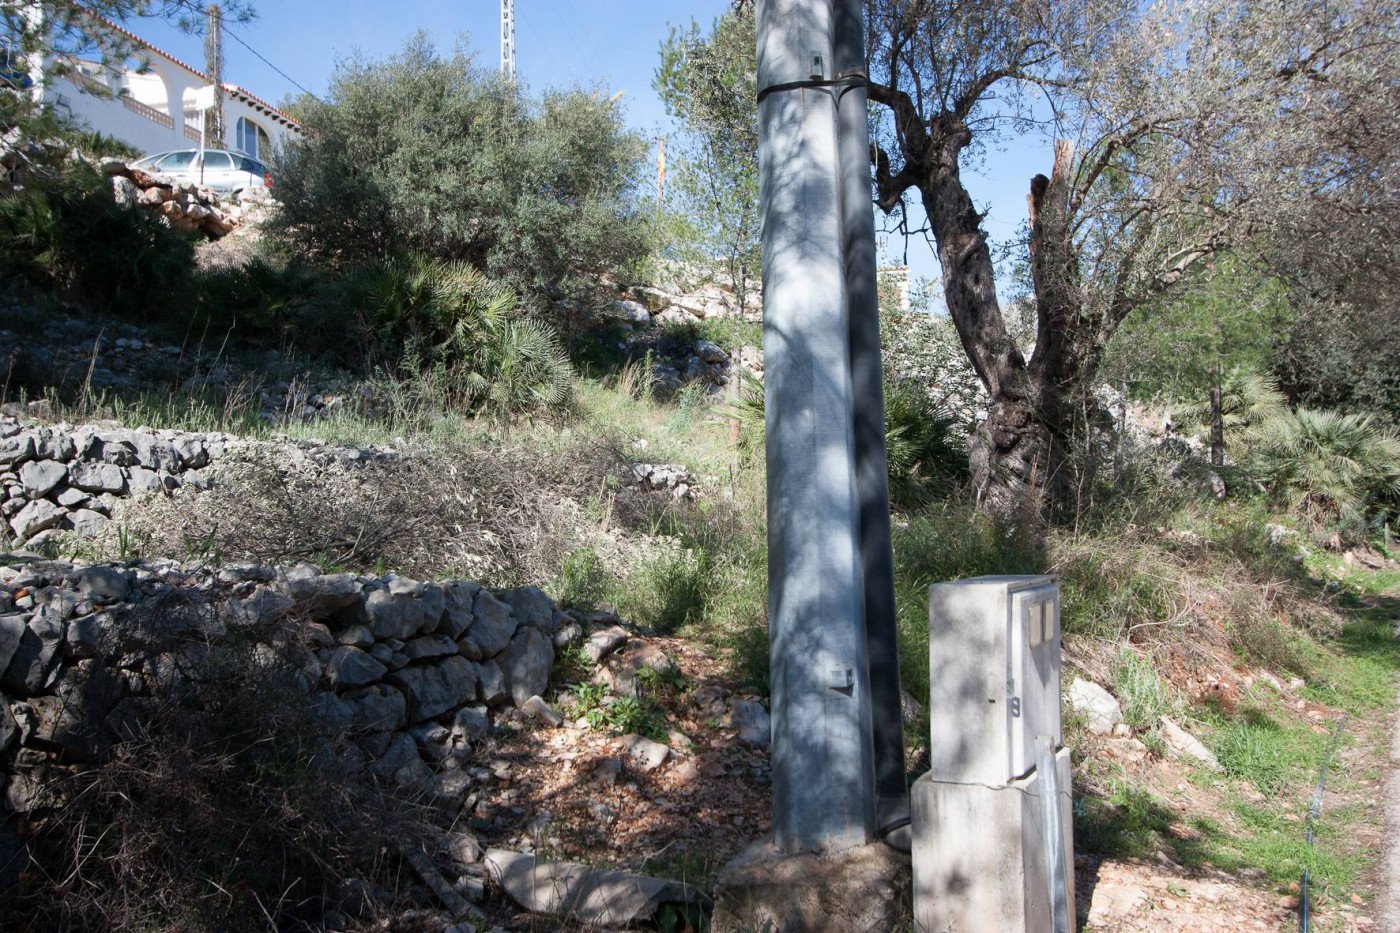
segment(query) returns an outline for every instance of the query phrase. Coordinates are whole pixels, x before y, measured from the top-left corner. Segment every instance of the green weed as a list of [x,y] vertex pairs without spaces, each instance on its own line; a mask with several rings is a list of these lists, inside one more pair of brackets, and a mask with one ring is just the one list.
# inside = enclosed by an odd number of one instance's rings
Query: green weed
[[1121,651],[1114,673],[1114,691],[1122,705],[1124,720],[1138,732],[1148,732],[1154,728],[1162,716],[1170,713],[1174,705],[1169,688],[1158,675],[1150,657],[1132,648],[1125,648]]

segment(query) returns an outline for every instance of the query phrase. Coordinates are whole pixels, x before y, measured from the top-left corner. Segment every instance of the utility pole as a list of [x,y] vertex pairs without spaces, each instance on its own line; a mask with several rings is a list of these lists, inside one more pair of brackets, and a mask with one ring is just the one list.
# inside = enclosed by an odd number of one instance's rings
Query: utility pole
[[516,29],[514,5],[514,0],[501,0],[501,73],[513,84],[516,79]]
[[213,106],[204,111],[201,148],[207,144],[217,149],[226,149],[224,118],[222,11],[218,4],[210,3],[207,8],[207,17],[205,43],[205,65],[206,75],[213,89]]
[[847,278],[839,99],[858,79],[841,77],[836,66],[836,6],[849,0],[758,0],[757,31],[766,374],[771,682],[773,721],[772,761],[775,847],[786,853],[844,849],[869,843],[877,831],[870,679],[862,556]]
[[667,163],[666,159],[667,137],[661,136],[658,144],[657,183],[657,210],[658,224],[663,215],[665,192],[667,177]]
[[868,74],[862,0],[835,0],[834,68],[837,78],[852,82],[837,88],[845,268],[853,393],[853,419],[861,559],[864,581],[864,615],[869,661],[878,828],[882,836],[908,824],[910,811],[906,777],[898,651],[879,313],[878,261],[872,192],[867,88]]

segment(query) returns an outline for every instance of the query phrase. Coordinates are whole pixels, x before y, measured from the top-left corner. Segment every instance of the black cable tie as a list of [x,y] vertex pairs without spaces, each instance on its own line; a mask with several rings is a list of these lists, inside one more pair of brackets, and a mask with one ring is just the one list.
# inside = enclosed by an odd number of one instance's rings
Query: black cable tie
[[759,91],[757,95],[757,101],[760,105],[770,94],[795,90],[840,87],[850,89],[869,86],[869,76],[862,72],[853,72],[833,79],[811,79],[782,83],[770,86]]

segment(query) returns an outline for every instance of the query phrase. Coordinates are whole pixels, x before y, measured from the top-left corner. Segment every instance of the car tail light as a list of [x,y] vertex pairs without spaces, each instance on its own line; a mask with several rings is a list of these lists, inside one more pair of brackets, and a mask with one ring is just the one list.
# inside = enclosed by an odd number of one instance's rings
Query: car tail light
[[273,179],[271,173],[265,173],[263,177],[264,183],[266,188],[271,189],[273,186]]

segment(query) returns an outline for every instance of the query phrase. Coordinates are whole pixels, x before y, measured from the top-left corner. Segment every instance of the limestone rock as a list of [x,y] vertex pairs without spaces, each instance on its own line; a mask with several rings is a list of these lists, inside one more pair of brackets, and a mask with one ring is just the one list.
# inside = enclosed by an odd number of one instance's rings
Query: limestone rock
[[1110,735],[1117,724],[1123,721],[1122,709],[1117,699],[1101,686],[1081,678],[1076,678],[1072,683],[1066,695],[1066,699],[1071,708],[1085,718],[1086,727],[1090,733],[1098,735]]
[[19,465],[34,455],[35,451],[32,437],[25,432],[11,437],[0,438],[0,465],[13,466]]
[[19,541],[27,541],[44,531],[57,527],[67,514],[62,508],[45,499],[37,499],[24,506],[10,521],[10,525]]
[[644,326],[651,324],[651,313],[646,306],[638,302],[624,299],[612,302],[612,307],[617,314],[630,324]]
[[347,694],[344,700],[349,708],[351,727],[369,731],[385,731],[400,728],[407,724],[407,704],[404,694],[392,687],[380,684],[360,692]]
[[372,647],[376,643],[373,634],[366,625],[354,625],[343,630],[337,638],[339,644],[365,649]]
[[584,653],[596,663],[614,652],[628,641],[630,635],[619,626],[610,626],[592,632],[588,637],[583,646]]
[[26,629],[26,617],[20,614],[0,615],[0,674],[8,667],[18,648]]
[[110,520],[107,516],[88,508],[79,508],[67,514],[66,522],[74,531],[83,536],[90,538],[97,537]]
[[554,620],[554,602],[538,587],[531,586],[509,590],[502,594],[502,601],[510,606],[511,615],[517,620],[520,625],[533,627],[552,635],[557,627]]
[[113,603],[125,601],[129,597],[135,582],[134,576],[128,571],[122,571],[110,566],[95,565],[79,570],[72,578],[72,583],[77,592],[96,603]]
[[367,686],[379,680],[388,671],[385,667],[360,649],[348,646],[341,646],[333,651],[326,667],[326,672],[331,685],[338,688],[353,688]]
[[509,606],[497,599],[488,591],[482,589],[477,596],[474,604],[472,625],[466,636],[460,642],[463,653],[469,658],[478,661],[493,657],[506,648],[517,631],[518,621],[511,614]]
[[47,495],[67,478],[67,467],[62,463],[51,460],[30,461],[19,468],[18,476],[28,496],[37,499]]
[[[371,630],[377,639],[385,639],[399,636],[408,622],[412,607],[408,597],[395,595],[387,590],[374,590],[367,594],[364,601],[364,607]],[[416,629],[417,618],[415,614],[413,629]]]
[[495,660],[491,660],[476,665],[476,674],[479,686],[478,699],[489,707],[495,706],[505,702],[510,697],[507,691],[505,677],[500,667]]
[[522,707],[531,696],[543,694],[547,688],[554,659],[554,649],[548,637],[536,628],[527,627],[520,630],[505,651],[497,659],[505,679],[506,686],[516,707]]
[[757,700],[747,699],[734,699],[731,704],[728,725],[738,733],[740,740],[748,744],[763,748],[768,747],[771,741],[771,719],[769,713]]
[[555,728],[562,726],[565,720],[539,696],[535,695],[530,697],[520,708],[524,712],[548,723]]
[[444,611],[437,631],[455,640],[461,638],[473,625],[473,605],[480,590],[475,584],[460,582],[453,582],[444,587]]
[[250,596],[231,605],[229,611],[230,617],[233,621],[250,626],[260,626],[278,620],[294,607],[290,597],[272,588],[263,586],[256,589]]
[[410,721],[419,722],[434,718],[475,698],[477,693],[477,676],[473,665],[459,655],[445,659],[437,664],[423,667],[409,667],[391,674],[385,679],[404,689],[409,701]]
[[1221,765],[1215,755],[1198,739],[1185,730],[1170,717],[1162,716],[1160,723],[1160,734],[1168,749],[1178,756],[1191,758],[1200,762],[1214,770],[1221,770]]
[[485,733],[490,727],[490,718],[488,710],[481,706],[464,706],[457,710],[454,715],[451,729],[454,736],[464,739],[469,739]]
[[458,653],[458,647],[451,637],[444,635],[427,635],[411,639],[405,644],[403,652],[410,662],[455,655]]
[[633,764],[641,771],[649,773],[662,766],[670,757],[671,749],[666,745],[648,739],[635,733],[622,737],[621,742]]
[[126,490],[126,479],[119,467],[109,463],[81,462],[72,464],[69,468],[69,483],[75,487],[90,493],[108,493],[119,494]]
[[703,896],[694,888],[680,882],[600,869],[574,863],[544,861],[533,855],[492,848],[486,855],[486,866],[493,880],[521,907],[531,912],[550,915],[590,927],[626,927],[651,920],[665,904],[700,904]]
[[29,620],[11,659],[0,680],[7,693],[22,696],[32,695],[45,685],[58,649],[64,640],[65,628],[60,613],[46,609],[38,612]]

